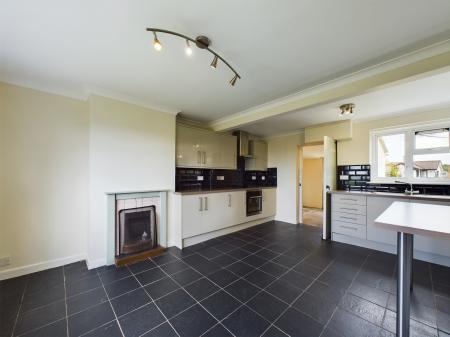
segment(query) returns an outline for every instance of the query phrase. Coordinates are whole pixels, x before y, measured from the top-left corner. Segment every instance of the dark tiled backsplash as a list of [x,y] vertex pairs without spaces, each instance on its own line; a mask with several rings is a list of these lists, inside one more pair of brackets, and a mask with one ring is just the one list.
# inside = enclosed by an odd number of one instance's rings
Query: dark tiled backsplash
[[[338,166],[337,171],[337,186],[338,190],[361,191],[373,191],[397,193],[403,193],[408,185],[383,183],[370,183],[370,165],[364,164],[362,165],[348,165]],[[420,194],[446,195],[450,195],[450,185],[446,185],[414,184],[414,190],[418,190]]]
[[370,165],[344,165],[337,167],[337,186],[339,190],[365,190],[367,184],[370,180]]
[[277,182],[277,168],[268,168],[267,171],[246,171],[239,169],[235,170],[217,169],[187,168],[176,168],[176,191],[204,191],[219,189],[253,187],[276,186]]

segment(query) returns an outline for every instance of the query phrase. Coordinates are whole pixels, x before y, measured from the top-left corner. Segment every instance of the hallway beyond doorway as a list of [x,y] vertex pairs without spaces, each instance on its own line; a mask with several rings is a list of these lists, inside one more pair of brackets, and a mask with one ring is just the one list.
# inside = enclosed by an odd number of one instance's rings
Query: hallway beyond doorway
[[323,221],[323,214],[322,209],[315,208],[303,207],[303,224],[311,225],[319,227],[322,227]]

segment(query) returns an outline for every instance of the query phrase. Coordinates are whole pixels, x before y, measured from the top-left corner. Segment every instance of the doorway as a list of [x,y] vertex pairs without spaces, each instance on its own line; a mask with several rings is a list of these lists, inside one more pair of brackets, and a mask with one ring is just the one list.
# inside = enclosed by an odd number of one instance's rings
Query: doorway
[[303,146],[302,153],[301,178],[302,184],[302,207],[303,223],[309,225],[316,226],[322,228],[323,224],[323,190],[324,192],[323,184],[324,178],[323,174],[324,170],[324,147],[322,143],[318,145],[311,145]]

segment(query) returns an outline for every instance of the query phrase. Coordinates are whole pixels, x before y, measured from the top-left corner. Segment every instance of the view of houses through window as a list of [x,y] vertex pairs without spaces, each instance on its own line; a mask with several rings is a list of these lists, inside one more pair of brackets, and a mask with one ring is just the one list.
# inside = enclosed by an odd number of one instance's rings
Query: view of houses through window
[[429,178],[440,179],[450,179],[450,135],[449,128],[438,128],[440,129],[422,130],[411,130],[390,134],[381,134],[376,136],[376,154],[375,163],[377,168],[376,172],[378,178],[406,178],[425,179]]

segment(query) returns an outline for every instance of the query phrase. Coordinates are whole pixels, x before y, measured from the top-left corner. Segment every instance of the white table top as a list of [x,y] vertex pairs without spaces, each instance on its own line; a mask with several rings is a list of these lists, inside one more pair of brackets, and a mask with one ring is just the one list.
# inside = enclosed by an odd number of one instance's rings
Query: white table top
[[375,224],[381,227],[399,232],[402,232],[412,234],[425,235],[450,239],[450,206],[418,203],[410,202],[400,202],[396,201],[390,206],[375,220]]

